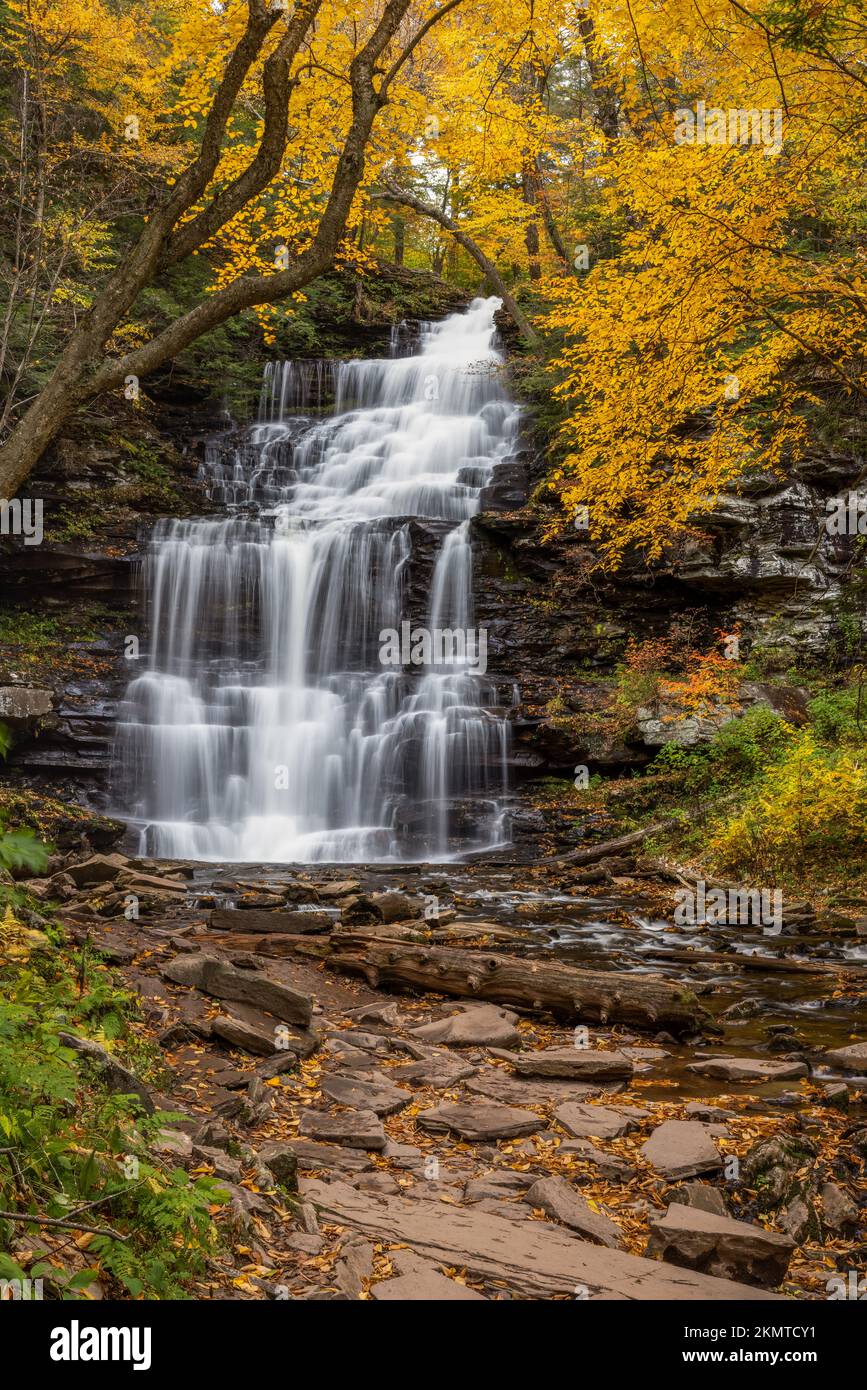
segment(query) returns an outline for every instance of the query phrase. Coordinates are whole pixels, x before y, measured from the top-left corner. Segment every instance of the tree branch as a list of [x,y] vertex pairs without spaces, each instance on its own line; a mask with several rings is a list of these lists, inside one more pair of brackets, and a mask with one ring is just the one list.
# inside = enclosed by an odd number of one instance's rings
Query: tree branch
[[471,238],[459,227],[449,215],[436,206],[425,201],[385,180],[383,185],[390,199],[410,208],[420,215],[434,221],[450,233],[454,238],[471,256],[483,271],[502,300],[505,307],[521,333],[534,348],[540,347],[542,341],[509,291],[497,267]]

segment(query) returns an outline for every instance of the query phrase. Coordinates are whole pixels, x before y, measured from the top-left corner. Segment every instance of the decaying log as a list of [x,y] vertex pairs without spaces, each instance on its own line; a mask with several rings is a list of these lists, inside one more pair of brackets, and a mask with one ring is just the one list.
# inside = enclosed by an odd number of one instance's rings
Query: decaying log
[[525,1007],[538,1012],[547,1011],[567,1020],[623,1024],[680,1034],[714,1028],[713,1021],[691,991],[657,976],[586,970],[555,961],[460,949],[372,941],[344,931],[331,936],[334,952],[328,967],[364,976],[371,987],[408,988]]
[[675,818],[670,818],[612,840],[600,843],[594,846],[583,847],[555,857],[546,862],[554,866],[569,864],[581,865],[593,863],[610,855],[616,855],[642,843],[653,835],[665,833],[676,828],[681,822]]
[[245,953],[281,958],[300,954],[317,958],[326,958],[330,953],[329,938],[319,936],[300,936],[287,933],[249,934],[226,934],[215,936],[210,933],[194,933],[184,939],[202,949],[235,955]]

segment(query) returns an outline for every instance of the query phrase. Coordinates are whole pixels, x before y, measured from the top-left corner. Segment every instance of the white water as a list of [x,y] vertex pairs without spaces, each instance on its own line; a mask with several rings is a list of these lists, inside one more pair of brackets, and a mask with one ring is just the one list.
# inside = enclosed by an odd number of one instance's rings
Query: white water
[[[473,563],[469,523],[493,469],[513,448],[518,411],[501,390],[493,317],[500,301],[487,298],[423,332],[419,355],[341,364],[273,364],[266,369],[259,421],[240,442],[212,446],[204,468],[211,495],[228,506],[226,518],[166,521],[155,528],[146,565],[151,637],[146,671],[130,684],[120,713],[116,752],[118,796],[129,819],[140,829],[140,851],[166,857],[258,862],[365,861],[397,858],[440,859],[503,842],[508,728],[494,682],[465,667],[382,666],[379,633],[406,618],[429,628],[473,628]],[[406,589],[413,562],[412,517],[446,522],[424,612],[408,611]],[[310,416],[330,391],[336,398],[331,417]]]

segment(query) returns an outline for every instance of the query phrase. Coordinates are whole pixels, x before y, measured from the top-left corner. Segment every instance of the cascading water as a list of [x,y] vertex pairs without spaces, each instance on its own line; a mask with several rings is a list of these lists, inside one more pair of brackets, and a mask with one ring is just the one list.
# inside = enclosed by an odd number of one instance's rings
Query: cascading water
[[[116,752],[118,801],[140,832],[140,851],[158,856],[227,861],[286,862],[442,859],[504,843],[509,725],[481,658],[482,636],[473,629],[473,562],[469,523],[493,469],[513,448],[519,410],[501,389],[494,320],[498,299],[475,300],[467,312],[425,327],[417,354],[366,362],[273,364],[266,369],[258,423],[238,442],[214,441],[203,469],[210,495],[227,506],[226,518],[164,521],[154,529],[145,569],[151,637],[146,671],[131,682],[120,711]],[[407,577],[413,563],[412,518],[448,523],[433,569],[427,613],[407,613]],[[421,651],[426,664],[383,664],[389,630],[405,642],[422,626],[466,639],[462,649]],[[392,353],[404,351],[399,335],[393,335]],[[333,399],[333,413],[322,419],[322,406]]]

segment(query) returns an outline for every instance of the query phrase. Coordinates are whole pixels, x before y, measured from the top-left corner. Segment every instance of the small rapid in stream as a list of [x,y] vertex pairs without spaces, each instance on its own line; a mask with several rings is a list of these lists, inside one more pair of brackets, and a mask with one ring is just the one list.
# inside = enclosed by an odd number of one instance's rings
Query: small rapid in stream
[[[201,472],[210,497],[226,506],[225,517],[160,521],[154,529],[143,570],[150,636],[144,670],[129,685],[119,714],[115,762],[115,800],[139,834],[139,852],[157,857],[260,863],[443,860],[508,843],[506,793],[510,725],[495,682],[486,676],[474,623],[471,521],[494,469],[514,451],[520,410],[504,392],[494,320],[498,299],[477,299],[466,312],[423,327],[414,355],[402,355],[401,336],[393,333],[392,357],[382,360],[268,365],[257,424],[211,443]],[[421,665],[383,664],[383,633],[405,624],[467,635],[459,655]],[[425,613],[408,611],[407,578],[414,560],[413,521],[441,523]],[[325,415],[322,401],[333,396],[333,411]]]

